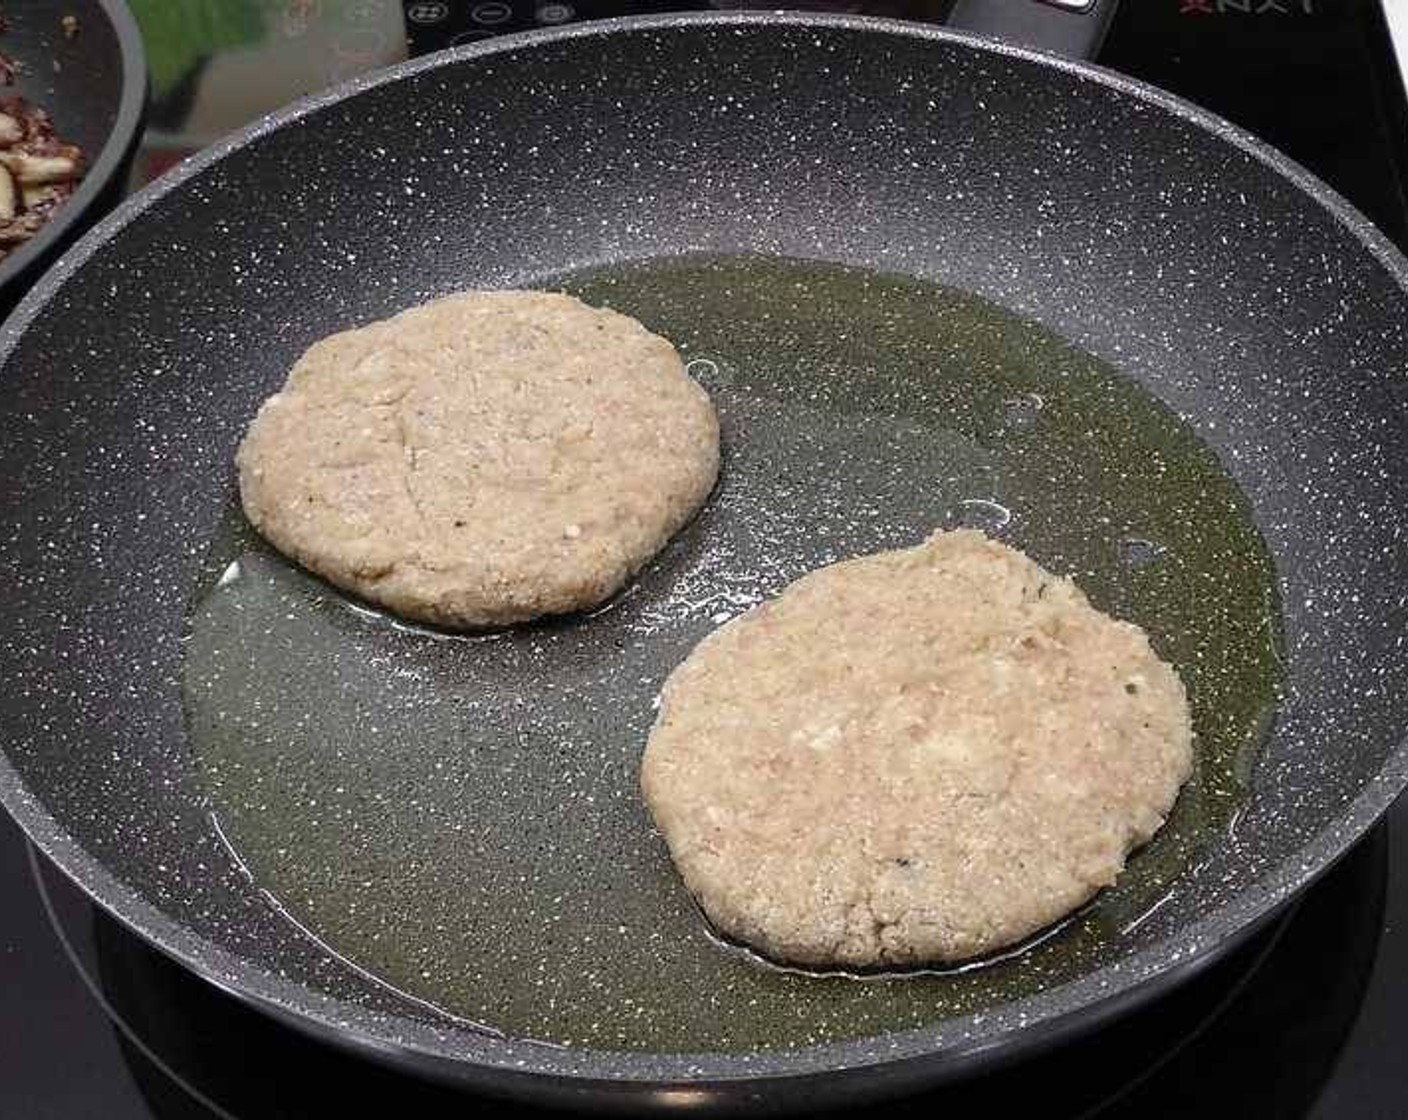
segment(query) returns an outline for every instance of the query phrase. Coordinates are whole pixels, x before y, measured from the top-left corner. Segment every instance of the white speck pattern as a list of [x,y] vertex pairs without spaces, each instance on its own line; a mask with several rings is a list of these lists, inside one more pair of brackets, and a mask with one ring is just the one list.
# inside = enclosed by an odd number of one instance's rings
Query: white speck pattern
[[[1226,945],[1349,847],[1408,781],[1403,721],[1408,684],[1408,564],[1404,536],[1408,474],[1401,448],[1408,397],[1408,264],[1324,185],[1227,124],[1126,79],[908,24],[777,14],[668,17],[511,36],[357,81],[251,127],[130,201],[66,255],[0,331],[0,476],[0,673],[7,684],[0,796],[41,847],[125,920],[200,973],[329,1031],[352,1033],[424,1066],[493,1083],[509,1070],[649,1085],[701,1080],[722,1098],[757,1090],[756,1078],[833,1071],[940,1054],[935,1078],[1026,1030],[1025,1039]],[[228,459],[254,405],[314,338],[452,289],[517,285],[589,265],[685,250],[813,258],[944,282],[1031,318],[1147,386],[1192,424],[1244,491],[1279,571],[1287,688],[1236,830],[1181,877],[1179,891],[1121,941],[1121,954],[982,1008],[840,1041],[823,1020],[772,1051],[748,1045],[625,1053],[608,1043],[569,1049],[495,1037],[425,1011],[362,979],[277,914],[222,851],[193,784],[181,697],[183,619],[230,490]],[[880,1081],[827,1079],[828,1103]],[[708,605],[696,624],[743,606]]]

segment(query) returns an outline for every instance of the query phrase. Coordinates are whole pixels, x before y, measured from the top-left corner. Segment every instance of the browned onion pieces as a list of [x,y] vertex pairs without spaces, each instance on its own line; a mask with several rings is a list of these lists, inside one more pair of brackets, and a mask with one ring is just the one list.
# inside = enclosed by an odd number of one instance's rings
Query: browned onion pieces
[[84,170],[84,158],[80,149],[59,139],[48,113],[19,97],[0,98],[0,259],[36,234],[56,210],[73,192]]

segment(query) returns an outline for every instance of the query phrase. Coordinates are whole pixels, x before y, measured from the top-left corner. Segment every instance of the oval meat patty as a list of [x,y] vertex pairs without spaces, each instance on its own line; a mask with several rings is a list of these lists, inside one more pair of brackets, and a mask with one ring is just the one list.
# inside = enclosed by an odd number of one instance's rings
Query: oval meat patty
[[820,569],[707,637],[669,678],[643,760],[642,789],[678,869],[717,929],[779,960],[807,965],[854,967],[950,962],[988,953],[1019,941],[1078,906],[1117,877],[1129,852],[1160,828],[1192,766],[1191,729],[1183,685],[1137,627],[1099,613],[1074,584],[976,531],[938,533],[919,547],[864,557]]
[[451,627],[493,626],[592,607],[614,594],[703,504],[717,477],[720,430],[707,393],[686,375],[675,348],[633,319],[556,293],[496,290],[453,295],[315,343],[294,366],[284,387],[261,406],[237,453],[242,500],[247,517],[277,548],[328,580],[405,617]]

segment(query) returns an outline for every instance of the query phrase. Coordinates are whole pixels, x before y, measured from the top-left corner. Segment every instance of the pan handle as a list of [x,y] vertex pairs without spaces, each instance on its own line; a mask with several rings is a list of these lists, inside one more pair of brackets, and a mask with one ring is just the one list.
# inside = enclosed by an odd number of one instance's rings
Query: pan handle
[[947,19],[947,26],[979,33],[1011,44],[1034,48],[1074,58],[1092,59],[1100,48],[1118,0],[958,0]]

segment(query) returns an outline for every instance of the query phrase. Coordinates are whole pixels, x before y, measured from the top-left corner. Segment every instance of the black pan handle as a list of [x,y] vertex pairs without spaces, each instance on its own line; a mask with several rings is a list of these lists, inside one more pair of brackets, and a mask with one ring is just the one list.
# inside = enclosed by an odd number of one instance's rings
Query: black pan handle
[[1011,44],[1035,48],[1074,58],[1091,59],[1098,53],[1118,0],[957,0],[947,22],[947,26],[979,33]]

